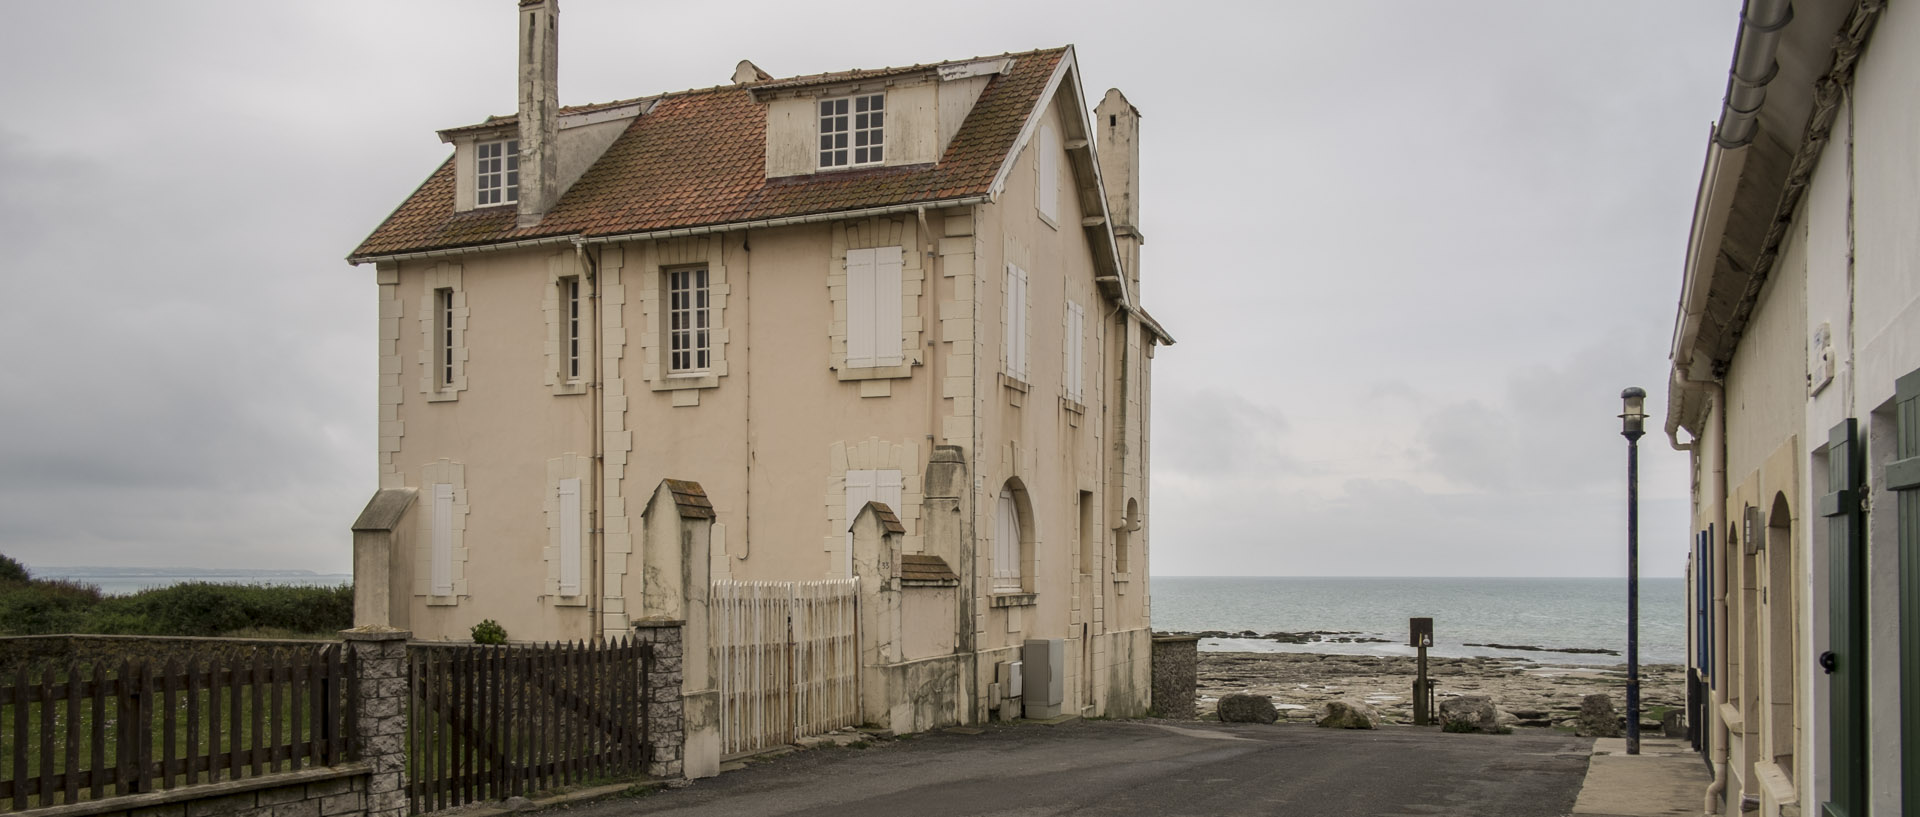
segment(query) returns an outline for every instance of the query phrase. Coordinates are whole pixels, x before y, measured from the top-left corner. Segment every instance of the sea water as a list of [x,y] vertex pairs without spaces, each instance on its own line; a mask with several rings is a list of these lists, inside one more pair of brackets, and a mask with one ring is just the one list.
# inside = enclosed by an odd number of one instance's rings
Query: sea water
[[[1292,644],[1254,638],[1206,638],[1199,644],[1202,650],[1225,651],[1414,655],[1408,636],[1409,617],[1433,617],[1434,643],[1428,654],[1440,657],[1490,656],[1529,659],[1556,664],[1618,664],[1626,662],[1628,587],[1625,578],[1438,578],[1154,577],[1150,580],[1152,628],[1165,632],[1228,631],[1280,632],[1335,631],[1347,638],[1383,640]],[[1685,581],[1678,578],[1642,578],[1639,583],[1639,657],[1642,664],[1684,663],[1686,647]],[[1572,652],[1568,650],[1614,650],[1618,655]],[[1506,648],[1468,645],[1502,644]],[[1514,646],[1543,648],[1518,651]]]

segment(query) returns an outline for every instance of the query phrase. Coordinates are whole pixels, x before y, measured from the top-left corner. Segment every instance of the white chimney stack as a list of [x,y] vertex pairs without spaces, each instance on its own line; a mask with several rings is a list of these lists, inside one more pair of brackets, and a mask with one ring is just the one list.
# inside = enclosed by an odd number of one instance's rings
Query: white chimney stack
[[519,0],[519,59],[518,126],[520,149],[519,174],[518,225],[524,227],[537,224],[551,208],[561,193],[558,186],[557,129],[559,103],[557,97],[557,32],[558,0]]

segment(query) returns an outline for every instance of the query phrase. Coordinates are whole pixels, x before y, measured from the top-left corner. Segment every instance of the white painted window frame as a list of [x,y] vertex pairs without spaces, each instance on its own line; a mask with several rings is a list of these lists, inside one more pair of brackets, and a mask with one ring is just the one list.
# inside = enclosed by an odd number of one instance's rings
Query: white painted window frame
[[816,156],[820,170],[829,170],[884,165],[885,147],[885,96],[883,92],[819,99],[814,108],[817,127]]
[[458,344],[455,337],[456,319],[456,290],[452,287],[438,287],[433,290],[434,327],[434,344],[432,381],[436,390],[447,390],[453,388],[457,377],[456,361]]
[[476,143],[474,149],[474,195],[476,208],[516,204],[519,185],[519,148],[517,139],[504,139]]
[[572,275],[558,279],[561,314],[561,380],[570,383],[579,381],[583,374],[584,351],[582,344],[582,276]]
[[667,344],[666,355],[669,376],[691,376],[708,374],[712,367],[711,287],[707,266],[697,266],[662,270],[667,279],[666,292]]

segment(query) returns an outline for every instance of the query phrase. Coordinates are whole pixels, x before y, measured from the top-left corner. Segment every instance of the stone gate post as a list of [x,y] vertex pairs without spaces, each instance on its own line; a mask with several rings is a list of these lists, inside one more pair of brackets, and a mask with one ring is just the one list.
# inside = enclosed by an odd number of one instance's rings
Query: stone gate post
[[680,650],[683,743],[681,748],[682,774],[691,779],[718,775],[721,746],[719,727],[719,694],[711,666],[708,600],[711,589],[711,528],[715,514],[703,488],[694,481],[666,479],[657,487],[644,512],[641,623],[683,621]]
[[359,757],[371,769],[366,798],[367,817],[406,817],[409,807],[406,791],[405,736],[408,724],[409,679],[406,665],[409,631],[388,627],[368,626],[342,631],[345,646],[353,659],[350,663],[356,695],[347,703],[358,743]]

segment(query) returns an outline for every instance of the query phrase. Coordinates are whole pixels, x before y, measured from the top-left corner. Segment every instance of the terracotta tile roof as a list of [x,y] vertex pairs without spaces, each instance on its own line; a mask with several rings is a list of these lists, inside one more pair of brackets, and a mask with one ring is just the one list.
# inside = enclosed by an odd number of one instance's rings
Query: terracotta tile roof
[[899,568],[899,576],[903,582],[947,582],[958,583],[958,577],[940,556],[929,554],[903,554],[900,559]]
[[702,486],[693,481],[673,479],[665,479],[665,484],[673,495],[681,517],[685,519],[703,518],[708,519],[715,518],[713,508]]
[[890,533],[905,535],[906,530],[893,511],[883,502],[872,501],[862,508],[870,507],[874,510],[879,522],[884,530]]
[[[835,74],[687,91],[661,96],[650,112],[637,117],[537,226],[516,229],[514,207],[494,207],[460,213],[454,211],[454,169],[450,157],[349,256],[355,261],[374,256],[569,235],[589,237],[734,223],[920,202],[932,202],[986,194],[1067,49],[1058,48],[1013,55],[1013,68],[989,82],[938,163],[814,174],[771,179],[765,178],[765,106],[752,98],[753,89],[805,80],[810,83],[838,81]],[[928,66],[870,72],[843,72],[847,76],[926,70]],[[578,107],[586,111],[616,103]]]

